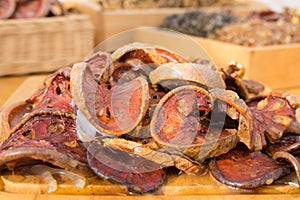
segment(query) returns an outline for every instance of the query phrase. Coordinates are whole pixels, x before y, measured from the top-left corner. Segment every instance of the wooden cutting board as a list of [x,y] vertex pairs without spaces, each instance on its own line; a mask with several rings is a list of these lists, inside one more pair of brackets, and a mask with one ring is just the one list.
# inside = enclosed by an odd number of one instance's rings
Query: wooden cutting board
[[[190,176],[178,173],[175,169],[167,169],[167,177],[165,183],[159,190],[154,193],[145,195],[138,196],[128,193],[125,187],[118,184],[114,184],[100,178],[94,177],[88,180],[86,187],[81,189],[75,187],[69,179],[62,177],[58,179],[58,191],[47,195],[47,186],[39,176],[21,174],[20,172],[16,171],[11,174],[2,174],[0,177],[0,199],[13,199],[22,198],[22,200],[37,199],[43,199],[64,200],[68,198],[84,200],[103,199],[172,199],[176,196],[176,199],[196,198],[215,199],[247,199],[251,200],[264,198],[265,199],[271,199],[278,198],[291,200],[300,198],[300,189],[294,186],[279,184],[261,187],[254,190],[241,190],[229,188],[225,185],[218,182],[208,174],[204,176]],[[37,76],[39,77],[28,78],[7,101],[4,106],[6,106],[12,103],[23,100],[35,92],[38,88],[42,87],[44,76]]]

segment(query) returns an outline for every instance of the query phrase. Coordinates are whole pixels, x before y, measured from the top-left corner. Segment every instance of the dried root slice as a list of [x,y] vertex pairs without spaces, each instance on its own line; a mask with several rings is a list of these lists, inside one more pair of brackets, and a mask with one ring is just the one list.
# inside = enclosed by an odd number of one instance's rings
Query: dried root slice
[[[87,58],[84,62],[88,63],[88,65],[92,71],[95,77],[100,80],[101,77],[104,71],[105,71],[111,75],[112,74],[114,69],[113,66],[113,61],[111,56],[112,55],[106,52],[96,52]],[[110,77],[107,77],[106,81],[108,81]],[[107,72],[108,71],[110,72]]]
[[7,19],[11,17],[15,10],[16,6],[16,0],[1,0],[0,3],[0,19]]
[[208,92],[208,91],[196,86],[181,86],[166,94],[161,100],[154,111],[152,120],[150,124],[150,131],[152,136],[160,147],[181,152],[193,159],[202,162],[207,158],[217,156],[228,151],[234,147],[238,143],[237,131],[233,129],[228,129],[222,130],[214,129],[208,130],[208,125],[201,122],[201,119],[205,118],[207,113],[212,109],[212,98]]
[[148,64],[162,64],[170,62],[174,62],[179,63],[187,62],[187,60],[180,56],[175,53],[171,52],[170,50],[155,46],[142,43],[135,42],[124,46],[119,48],[115,51],[113,52],[112,57],[114,61],[122,62],[129,59],[140,59],[143,63]]
[[92,72],[86,63],[80,63],[73,66],[71,77],[71,90],[75,104],[92,125],[102,132],[114,135],[120,135],[128,133],[134,129],[141,121],[147,112],[149,101],[149,95],[148,82],[144,77],[140,77],[125,83],[115,85],[113,87],[102,82],[97,82],[94,77]]
[[155,85],[159,84],[167,88],[173,89],[174,88],[183,85],[198,84],[205,87],[210,88],[225,88],[225,84],[219,72],[210,68],[206,66],[193,63],[168,63],[161,65],[150,73],[149,76],[151,83]]
[[300,187],[300,164],[297,158],[296,158],[290,153],[282,151],[278,151],[280,152],[276,152],[273,156],[274,159],[278,161],[283,159],[284,160],[288,162],[289,162],[289,163],[294,169],[294,170],[296,173],[298,180],[298,184]]
[[285,175],[289,173],[290,171],[287,165],[282,165],[278,164],[272,159],[266,155],[262,153],[257,151],[253,152],[249,151],[245,146],[238,146],[238,147],[216,158],[212,159],[210,163],[211,173],[215,179],[229,186],[240,188],[249,189],[258,187],[263,185],[267,185],[271,184],[280,177]]
[[107,138],[102,140],[104,145],[112,148],[117,149],[128,152],[152,161],[159,164],[164,168],[174,166],[185,173],[189,175],[202,175],[206,174],[207,170],[206,165],[201,164],[190,159],[182,154],[178,152],[169,152],[165,150],[154,148],[156,149],[152,149],[143,144],[123,139],[119,138]]
[[34,147],[19,147],[12,149],[5,150],[0,153],[0,168],[4,168],[6,167],[12,170],[18,166],[27,165],[32,161],[36,160],[45,162],[61,168],[84,176],[89,177],[93,176],[93,172],[90,169],[87,164],[78,161],[66,155],[61,153],[56,150],[39,146]]
[[33,110],[35,110],[45,108],[49,108],[58,110],[62,112],[71,113],[73,113],[72,96],[70,92],[70,72],[71,68],[67,67],[61,69],[50,75],[45,79],[44,84],[44,88],[43,88],[30,98],[25,102],[33,103],[32,104]]
[[1,122],[1,130],[0,143],[1,145],[3,141],[8,138],[12,131],[24,118],[32,109],[32,104],[24,101],[22,102],[18,102],[16,103],[6,107],[2,110],[0,118]]
[[88,161],[91,168],[97,175],[103,178],[108,179],[113,182],[118,183],[127,187],[129,191],[140,193],[144,193],[152,191],[156,189],[163,184],[165,175],[164,171],[159,164],[134,154],[104,146],[100,143],[92,142],[88,148]]
[[36,175],[38,175],[42,177],[46,183],[48,187],[48,193],[50,193],[56,191],[57,187],[57,181],[53,178],[52,174],[57,174],[65,176],[71,179],[76,187],[80,188],[84,188],[84,187],[86,184],[86,178],[77,174],[71,172],[63,169],[49,167],[45,165],[35,165],[31,167],[31,172]]
[[14,162],[21,165],[24,161],[37,160],[41,160],[63,168],[71,168],[68,163],[78,163],[73,167],[75,171],[77,165],[79,166],[87,172],[91,172],[87,166],[86,153],[86,148],[83,147],[78,140],[78,137],[76,133],[74,116],[67,113],[63,113],[59,111],[53,111],[45,109],[45,110],[34,111],[29,115],[20,123],[6,140],[2,144],[0,148],[0,167],[9,162]]
[[271,156],[273,156],[278,152],[283,152],[294,153],[299,151],[300,149],[300,136],[298,135],[290,134],[288,133],[285,135],[273,144],[268,145],[266,149],[266,153]]
[[23,18],[25,19],[30,18],[45,17],[49,12],[50,8],[51,0],[29,0],[31,1],[23,0],[19,0],[15,11],[12,17],[15,18]]

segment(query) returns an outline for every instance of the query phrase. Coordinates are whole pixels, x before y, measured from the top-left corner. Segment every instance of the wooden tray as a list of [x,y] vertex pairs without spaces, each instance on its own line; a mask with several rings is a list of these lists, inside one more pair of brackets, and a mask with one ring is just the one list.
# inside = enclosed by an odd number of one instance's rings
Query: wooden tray
[[245,47],[237,45],[199,37],[191,36],[192,40],[193,39],[205,49],[211,57],[214,62],[218,64],[225,65],[232,61],[237,61],[246,67],[246,78],[257,80],[265,84],[274,89],[283,89],[300,86],[299,78],[300,76],[300,63],[298,58],[300,54],[300,44],[278,45],[262,47]]
[[[240,199],[240,198],[252,200],[264,198],[265,199],[281,198],[282,199],[296,199],[300,198],[300,189],[289,185],[274,185],[266,186],[253,190],[239,190],[230,188],[214,180],[209,174],[201,177],[193,176],[188,176],[184,174],[180,174],[176,171],[171,169],[167,171],[167,178],[165,183],[156,193],[140,196],[134,196],[128,195],[126,188],[120,185],[111,183],[105,180],[95,177],[89,180],[87,185],[84,189],[79,189],[73,186],[69,179],[60,179],[58,189],[55,193],[46,194],[46,186],[38,176],[27,175],[27,176],[20,175],[16,172],[12,175],[0,175],[0,190],[1,188],[0,197],[2,199],[13,199],[22,198],[23,200],[32,199],[48,199],[61,200],[66,198],[79,199],[81,200],[90,199],[88,200],[97,199],[174,199],[174,195],[178,199],[184,199],[189,198],[193,199],[197,198],[214,199]],[[17,101],[24,100],[41,87],[45,76],[38,76],[36,77],[28,78],[6,102],[5,106]]]

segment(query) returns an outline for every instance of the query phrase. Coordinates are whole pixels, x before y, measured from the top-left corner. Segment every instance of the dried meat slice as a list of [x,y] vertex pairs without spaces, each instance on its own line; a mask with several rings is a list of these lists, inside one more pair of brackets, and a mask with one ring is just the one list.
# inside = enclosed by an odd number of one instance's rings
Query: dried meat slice
[[144,193],[153,191],[157,189],[164,183],[165,175],[164,171],[159,164],[139,156],[117,149],[106,147],[103,144],[93,141],[88,148],[88,161],[91,168],[98,176],[123,185],[127,187],[129,191],[140,193]]
[[279,164],[274,160],[266,155],[260,152],[256,151],[252,152],[245,146],[241,144],[227,153],[215,158],[211,159],[210,165],[211,173],[215,179],[229,186],[240,188],[248,189],[271,184],[280,177],[284,176],[290,172],[288,165],[283,165]]

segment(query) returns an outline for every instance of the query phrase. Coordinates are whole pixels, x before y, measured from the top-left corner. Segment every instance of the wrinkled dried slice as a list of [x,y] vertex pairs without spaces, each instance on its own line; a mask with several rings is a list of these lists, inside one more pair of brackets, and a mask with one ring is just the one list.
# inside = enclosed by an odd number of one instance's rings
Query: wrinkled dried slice
[[152,45],[148,45],[143,43],[131,43],[121,47],[114,51],[111,56],[113,60],[113,63],[105,68],[100,78],[104,82],[109,82],[113,85],[112,80],[116,82],[120,79],[131,79],[135,78],[140,75],[148,76],[151,71],[158,66],[165,63],[172,62],[178,63],[187,62],[184,58],[166,49],[160,47],[156,47]]
[[177,152],[169,152],[165,150],[154,148],[146,144],[146,145],[139,143],[119,138],[106,138],[102,140],[105,146],[117,149],[140,156],[147,159],[159,164],[161,166],[165,168],[173,166],[184,172],[189,175],[202,175],[206,174],[207,170],[206,165],[201,164],[192,160],[185,156]]
[[104,83],[96,81],[89,67],[84,63],[80,63],[73,66],[71,77],[71,89],[74,101],[77,107],[90,122],[93,125],[102,132],[114,135],[122,135],[131,131],[140,123],[147,111],[149,102],[148,83],[146,79],[142,77],[137,78],[129,82],[122,83],[112,87]]
[[163,184],[165,175],[164,171],[159,164],[136,155],[117,149],[106,147],[99,143],[92,142],[88,148],[88,161],[91,168],[98,176],[123,185],[127,187],[129,191],[135,191],[133,192],[143,193],[152,191],[156,189]]
[[29,99],[28,98],[27,102],[32,103],[33,110],[36,110],[45,108],[49,108],[58,110],[62,112],[71,113],[73,112],[72,97],[70,90],[70,68],[64,68],[60,70],[59,70],[52,74],[45,80],[44,84],[44,88],[40,91],[39,91]]
[[300,136],[288,133],[287,133],[273,144],[269,144],[266,148],[266,153],[268,153],[268,155],[272,156],[277,152],[282,152],[280,151],[292,153],[300,150]]
[[260,134],[262,139],[266,135],[270,142],[273,143],[277,141],[281,137],[284,132],[289,126],[293,119],[295,115],[294,111],[286,100],[279,97],[273,96],[271,95],[259,102],[256,107],[251,107],[251,110],[254,117],[253,120],[253,128],[252,132],[255,134]]
[[249,98],[250,97],[252,93],[252,97],[253,96],[259,95],[264,93],[268,93],[268,89],[261,83],[258,82],[254,80],[250,80],[242,79],[242,81],[246,88],[249,94]]
[[212,99],[208,91],[196,86],[183,86],[175,89],[165,95],[158,104],[153,114],[152,120],[150,124],[150,131],[153,138],[161,147],[181,152],[190,157],[200,162],[203,162],[205,158],[219,155],[228,151],[235,146],[238,141],[237,135],[237,131],[233,129],[227,129],[223,130],[215,129],[209,129],[207,124],[201,121],[212,108]]
[[19,0],[15,11],[12,17],[15,18],[24,18],[24,19],[28,18],[45,17],[49,12],[50,8],[51,0],[29,0],[31,1],[25,0]]
[[1,154],[0,152],[1,157],[0,164],[1,166],[9,162],[16,162],[31,159],[44,161],[63,168],[68,168],[74,167],[70,170],[78,171],[83,169],[87,172],[89,172],[86,158],[86,148],[82,145],[78,139],[76,132],[74,116],[56,111],[44,110],[46,111],[33,113],[22,122],[22,126],[18,127],[10,136],[7,140],[4,141],[0,148]]
[[107,68],[110,68],[113,62],[111,55],[112,54],[110,54],[106,52],[96,52],[87,58],[84,62],[88,63],[88,64],[94,75],[97,79],[101,76],[104,70],[107,70]]
[[203,65],[192,63],[168,63],[161,65],[150,73],[149,76],[151,83],[155,85],[159,84],[167,88],[173,89],[179,86],[185,85],[198,84],[205,87],[210,88],[225,88],[225,84],[219,72],[208,67]]
[[283,160],[288,162],[294,169],[294,170],[296,173],[298,180],[298,185],[300,185],[300,164],[298,159],[291,154],[287,152],[283,151],[278,151],[280,152],[276,152],[273,156],[274,159],[280,161],[278,160]]
[[0,3],[0,19],[7,19],[7,18],[11,17],[15,10],[16,6],[16,0],[1,0]]
[[1,113],[1,131],[0,144],[9,136],[12,130],[16,126],[24,119],[25,115],[29,113],[32,109],[32,104],[22,101],[23,102],[18,102],[8,106],[3,109]]
[[180,63],[187,62],[187,60],[179,55],[176,54],[167,49],[160,47],[136,42],[121,47],[114,51],[112,55],[113,60],[116,61],[122,62],[129,59],[140,59],[143,63],[148,64],[161,64],[165,63],[172,62]]
[[253,188],[259,187],[259,186],[272,184],[276,179],[289,173],[289,169],[287,165],[282,165],[278,164],[272,159],[266,155],[260,152],[256,151],[252,152],[248,150],[245,146],[238,145],[238,147],[232,150],[227,153],[220,156],[212,159],[210,163],[211,173],[215,179],[229,186],[248,189]]
[[261,150],[266,146],[267,142],[266,136],[269,141],[273,143],[281,137],[284,132],[288,128],[294,117],[294,111],[289,104],[288,101],[280,97],[270,95],[267,97],[259,101],[254,101],[250,104],[248,104],[252,106],[247,106],[245,102],[233,91],[226,91],[225,94],[219,93],[215,91],[212,91],[212,96],[227,105],[225,109],[227,113],[231,118],[239,121],[238,132],[239,137],[240,141],[244,143],[250,150]]
[[300,101],[298,97],[293,94],[290,93],[286,91],[278,90],[274,90],[270,92],[270,96],[276,97],[284,99],[288,102],[291,107],[295,109],[300,107]]

